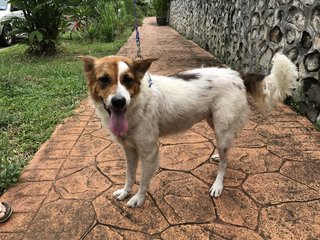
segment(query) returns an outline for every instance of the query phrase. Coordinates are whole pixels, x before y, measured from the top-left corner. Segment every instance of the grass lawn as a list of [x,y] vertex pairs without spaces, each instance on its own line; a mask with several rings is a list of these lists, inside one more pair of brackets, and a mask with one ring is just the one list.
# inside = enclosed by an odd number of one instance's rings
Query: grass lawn
[[0,51],[0,195],[9,186],[17,181],[22,167],[30,160],[41,144],[47,140],[55,129],[56,125],[60,123],[67,117],[73,114],[73,110],[77,107],[80,101],[86,97],[86,86],[82,70],[82,62],[76,59],[75,56],[88,54],[96,56],[103,56],[115,54],[127,39],[128,33],[123,38],[112,43],[89,43],[78,40],[70,40],[64,39],[61,43],[61,53],[54,57],[43,57],[41,58],[31,57],[25,54],[26,46],[18,45]]

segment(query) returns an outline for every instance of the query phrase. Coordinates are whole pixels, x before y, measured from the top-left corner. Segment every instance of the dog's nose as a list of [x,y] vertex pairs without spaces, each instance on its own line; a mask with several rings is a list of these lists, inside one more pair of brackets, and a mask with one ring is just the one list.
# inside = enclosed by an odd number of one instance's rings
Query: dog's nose
[[111,103],[113,107],[118,109],[123,108],[126,104],[126,99],[122,96],[114,96],[113,98],[112,96]]

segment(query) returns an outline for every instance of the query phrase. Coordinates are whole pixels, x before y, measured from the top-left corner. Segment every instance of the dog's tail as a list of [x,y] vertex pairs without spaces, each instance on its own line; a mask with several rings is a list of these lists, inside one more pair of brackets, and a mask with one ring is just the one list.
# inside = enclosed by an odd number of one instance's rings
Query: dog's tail
[[244,74],[240,77],[244,80],[244,86],[245,84],[248,93],[251,94],[258,103],[260,105],[265,108],[271,108],[276,101],[282,101],[288,96],[292,96],[293,90],[299,86],[298,77],[298,73],[297,68],[284,54],[279,53],[274,56],[272,62],[273,66],[272,67],[270,75],[266,76],[258,74]]

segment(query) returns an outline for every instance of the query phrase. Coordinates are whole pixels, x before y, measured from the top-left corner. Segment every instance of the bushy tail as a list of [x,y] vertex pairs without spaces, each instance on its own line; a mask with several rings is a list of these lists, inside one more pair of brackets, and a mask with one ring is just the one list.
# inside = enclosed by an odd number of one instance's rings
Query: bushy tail
[[299,86],[298,77],[298,72],[296,66],[284,55],[278,52],[274,57],[272,61],[273,67],[272,65],[271,73],[267,76],[262,75],[258,74],[246,74],[241,76],[244,81],[245,87],[246,85],[247,92],[251,94],[260,105],[265,108],[271,108],[276,101],[282,101],[288,96],[292,96],[293,90]]

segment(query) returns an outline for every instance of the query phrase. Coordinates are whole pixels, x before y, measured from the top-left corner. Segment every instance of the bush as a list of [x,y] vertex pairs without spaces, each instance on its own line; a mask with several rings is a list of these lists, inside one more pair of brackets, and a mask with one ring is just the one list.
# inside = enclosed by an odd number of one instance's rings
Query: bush
[[97,4],[97,0],[79,0],[77,5],[73,6],[69,8],[67,13],[69,16],[69,20],[73,25],[73,26],[70,30],[70,38],[72,38],[72,32],[76,32],[78,37],[82,39],[87,39],[91,41],[92,42],[97,36],[98,28],[97,30],[98,24],[96,19],[97,13],[96,8]]
[[138,8],[142,13],[145,16],[155,16],[155,12],[153,4],[150,3],[150,1],[140,0],[138,0],[137,3]]
[[24,15],[26,20],[16,19],[14,23],[16,27],[20,33],[26,33],[28,37],[24,41],[29,47],[28,51],[31,53],[43,55],[51,55],[56,53],[56,46],[58,38],[60,32],[64,30],[66,26],[66,22],[64,20],[63,14],[69,5],[68,1],[58,0],[53,0],[49,1],[45,0],[28,1],[20,0],[11,0],[11,3],[17,6],[18,8],[23,9]]
[[119,13],[116,13],[117,10],[114,4],[112,3],[103,4],[101,1],[98,5],[98,9],[97,9],[99,16],[100,21],[99,28],[99,35],[100,39],[107,42],[111,42],[114,38],[116,35],[117,26],[119,21]]
[[169,7],[169,2],[171,1],[167,0],[154,0],[153,4],[154,6],[155,11],[157,16],[161,17],[165,17],[167,16],[167,12]]
[[24,161],[14,161],[14,162],[7,159],[2,159],[4,160],[0,160],[1,164],[0,173],[0,196],[2,195],[6,187],[11,185],[17,182],[20,175],[21,170],[23,167],[25,163]]
[[[95,2],[95,7],[87,7],[90,6],[86,4],[89,0],[81,0],[81,4],[78,4],[82,7],[74,7],[70,13],[72,15],[71,19],[75,19],[78,23],[79,29],[78,36],[91,42],[96,39],[108,42],[110,42],[121,35],[128,29],[133,30],[135,26],[134,10],[133,5],[133,1],[131,0],[112,1],[96,0],[90,1],[90,3]],[[138,24],[142,25],[142,20],[144,16],[141,6],[137,4],[137,8]],[[144,1],[138,1],[139,3]]]

